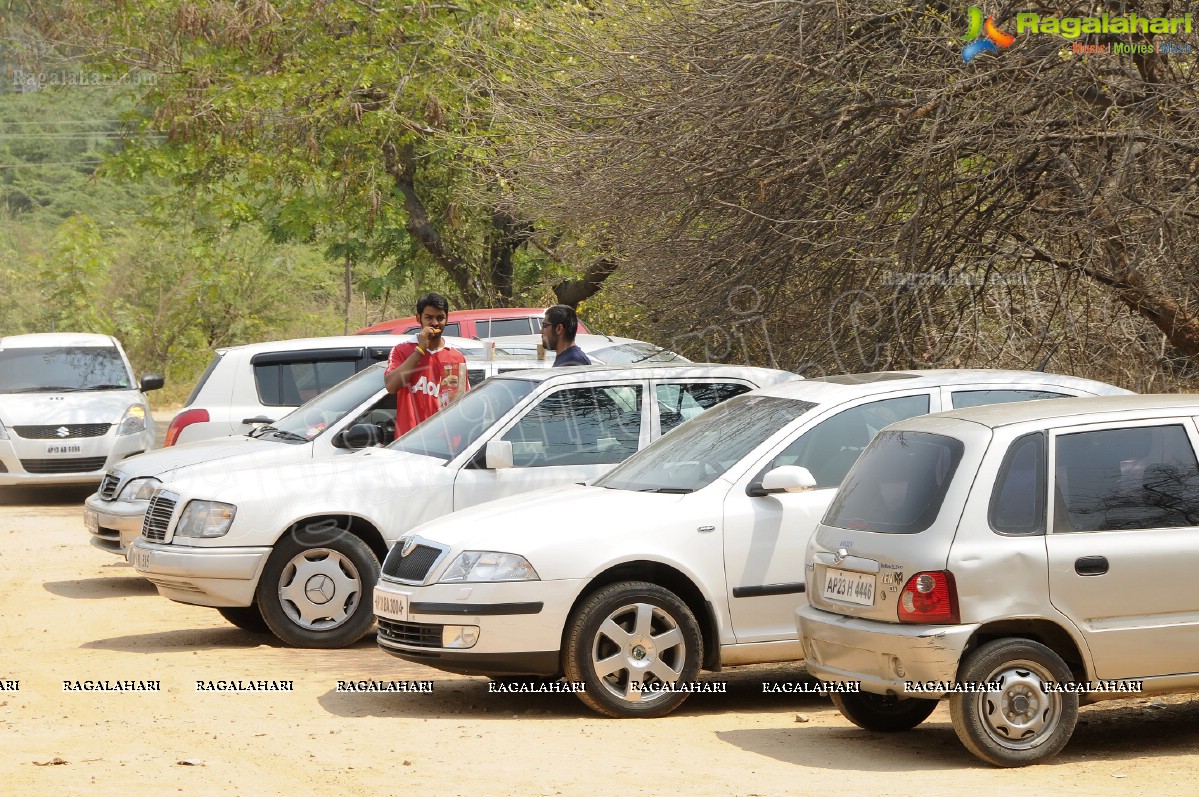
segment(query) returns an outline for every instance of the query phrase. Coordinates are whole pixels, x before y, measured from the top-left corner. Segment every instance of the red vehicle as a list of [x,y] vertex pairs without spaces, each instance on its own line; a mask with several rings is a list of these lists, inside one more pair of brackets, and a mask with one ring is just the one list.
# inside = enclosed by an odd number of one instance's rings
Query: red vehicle
[[[443,331],[444,335],[470,338],[482,338],[532,334],[539,334],[541,322],[545,311],[540,308],[494,308],[482,309],[451,310],[448,322]],[[383,322],[358,330],[355,334],[415,334],[421,329],[417,317],[411,316]],[[590,332],[580,320],[577,332],[584,334]]]

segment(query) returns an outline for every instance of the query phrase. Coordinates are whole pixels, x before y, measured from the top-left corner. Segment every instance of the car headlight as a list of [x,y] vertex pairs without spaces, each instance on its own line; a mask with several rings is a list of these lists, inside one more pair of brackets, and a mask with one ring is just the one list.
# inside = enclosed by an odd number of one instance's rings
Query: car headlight
[[154,491],[162,483],[157,478],[149,477],[142,477],[129,480],[116,499],[122,501],[149,501]]
[[144,431],[146,427],[146,412],[145,407],[139,404],[133,404],[125,412],[118,426],[116,435],[125,435],[134,433]]
[[195,500],[189,502],[181,516],[175,531],[175,537],[212,538],[223,536],[228,532],[236,513],[236,506],[220,502]]
[[465,551],[454,560],[440,580],[442,582],[486,582],[540,580],[532,565],[523,557],[515,554],[481,551]]

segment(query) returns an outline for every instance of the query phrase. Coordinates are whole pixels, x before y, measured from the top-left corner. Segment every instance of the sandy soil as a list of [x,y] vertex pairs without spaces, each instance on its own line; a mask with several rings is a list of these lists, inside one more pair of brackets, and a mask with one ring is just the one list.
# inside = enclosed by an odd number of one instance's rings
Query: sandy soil
[[[604,794],[775,795],[803,793],[845,795],[1199,794],[1199,696],[1140,698],[1084,708],[1078,730],[1063,754],[1048,764],[1021,770],[997,770],[976,762],[956,741],[944,705],[920,729],[897,735],[872,734],[853,728],[823,697],[763,694],[762,683],[803,678],[802,666],[743,668],[705,678],[727,682],[728,694],[694,695],[677,714],[659,720],[619,721],[595,717],[570,695],[489,694],[486,679],[454,676],[402,662],[381,652],[370,638],[350,650],[298,651],[227,625],[214,610],[169,603],[119,559],[88,546],[79,506],[88,489],[0,490],[0,627],[4,647],[0,680],[20,682],[1,694],[0,793],[53,795],[394,794],[416,787],[447,795],[557,795]],[[338,680],[432,680],[432,694],[339,693]],[[214,693],[196,691],[196,680],[292,680],[292,692]],[[62,682],[160,680],[160,692],[67,692]]]

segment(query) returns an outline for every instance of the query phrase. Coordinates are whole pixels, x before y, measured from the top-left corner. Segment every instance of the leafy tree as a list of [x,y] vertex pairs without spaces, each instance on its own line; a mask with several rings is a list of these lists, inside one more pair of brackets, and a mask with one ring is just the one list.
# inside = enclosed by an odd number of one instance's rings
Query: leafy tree
[[360,0],[286,0],[231,3],[220,0],[63,0],[60,10],[35,15],[40,31],[56,42],[71,42],[89,63],[109,74],[152,74],[155,80],[143,99],[152,112],[140,128],[166,137],[160,141],[142,139],[123,156],[120,167],[132,173],[169,175],[177,184],[208,195],[213,208],[229,221],[261,223],[275,240],[319,242],[338,266],[387,261],[392,284],[415,279],[436,269],[455,295],[469,304],[509,304],[524,292],[539,291],[546,273],[566,270],[526,246],[534,225],[506,209],[504,184],[488,168],[486,150],[477,144],[490,125],[489,100],[477,84],[475,70],[460,57],[467,38],[504,36],[513,18],[507,11],[520,3],[479,0],[450,4],[392,4]]

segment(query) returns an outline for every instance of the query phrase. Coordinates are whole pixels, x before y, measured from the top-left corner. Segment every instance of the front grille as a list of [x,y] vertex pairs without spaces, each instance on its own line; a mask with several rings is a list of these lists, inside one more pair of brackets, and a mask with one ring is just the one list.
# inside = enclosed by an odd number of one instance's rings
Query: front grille
[[[12,427],[18,436],[27,439],[67,439],[104,436],[113,424],[107,423],[94,423],[92,424],[65,424],[51,425],[17,426]],[[67,430],[68,434],[61,434],[62,429]]]
[[402,556],[402,541],[394,546],[389,552],[382,567],[382,574],[398,579],[419,583],[423,581],[441,553],[440,549],[425,545],[419,544],[412,549],[407,556]]
[[383,641],[418,647],[437,648],[441,647],[443,624],[424,624],[399,622],[378,618],[378,637]]
[[51,474],[84,473],[101,470],[106,463],[106,456],[100,457],[20,460],[25,472],[36,474]]
[[112,500],[115,496],[118,487],[120,482],[120,477],[110,471],[105,477],[99,490],[100,497],[106,500]]
[[176,505],[176,501],[161,492],[151,497],[143,522],[142,535],[145,539],[153,541],[163,541]]

